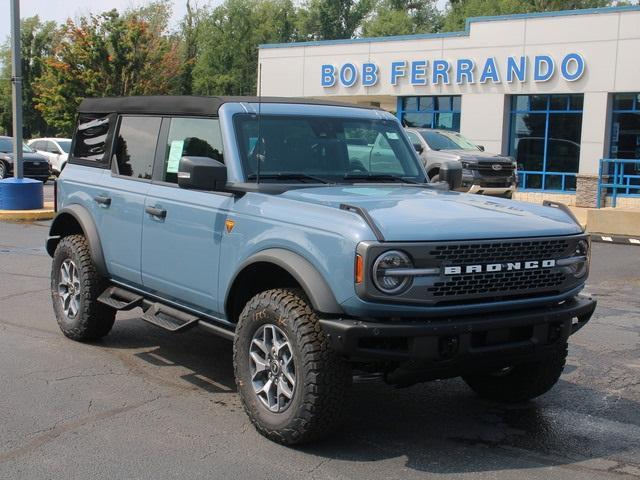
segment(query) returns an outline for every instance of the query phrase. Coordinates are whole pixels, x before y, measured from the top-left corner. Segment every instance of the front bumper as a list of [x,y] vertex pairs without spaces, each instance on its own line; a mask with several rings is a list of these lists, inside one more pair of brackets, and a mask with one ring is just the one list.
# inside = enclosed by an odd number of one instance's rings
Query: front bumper
[[456,375],[475,366],[509,364],[534,358],[557,346],[589,321],[596,307],[596,301],[587,296],[578,295],[555,305],[529,309],[504,312],[493,312],[433,319],[388,321],[347,319],[321,319],[320,322],[332,349],[351,361],[362,362],[380,361],[397,362],[418,362],[426,368],[436,371],[440,369],[445,373],[442,377]]

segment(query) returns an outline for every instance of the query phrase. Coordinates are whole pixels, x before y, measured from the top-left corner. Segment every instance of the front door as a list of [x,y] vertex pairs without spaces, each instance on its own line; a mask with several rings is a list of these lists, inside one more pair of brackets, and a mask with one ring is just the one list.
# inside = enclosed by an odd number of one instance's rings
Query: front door
[[227,213],[233,202],[233,196],[224,193],[187,190],[177,187],[177,176],[179,160],[183,156],[205,156],[224,162],[219,120],[214,118],[178,118],[164,118],[162,141],[164,154],[157,155],[153,182],[146,196],[142,238],[142,279],[145,289],[160,296],[214,315],[221,313],[222,309],[217,298],[220,245]]

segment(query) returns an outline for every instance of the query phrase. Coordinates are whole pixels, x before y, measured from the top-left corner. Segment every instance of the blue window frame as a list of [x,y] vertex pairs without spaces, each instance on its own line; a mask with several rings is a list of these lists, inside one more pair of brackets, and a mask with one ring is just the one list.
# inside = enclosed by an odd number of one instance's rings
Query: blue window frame
[[460,132],[461,96],[412,96],[410,97],[399,97],[397,105],[397,115],[404,126],[419,128],[433,128],[449,130]]
[[557,95],[516,95],[511,97],[509,153],[515,158],[518,165],[519,185],[522,190],[537,190],[571,192],[576,190],[576,176],[579,165],[582,122],[583,94],[559,94]]
[[[640,93],[621,93],[613,95],[611,125],[611,136],[609,158],[631,160],[640,159]],[[616,178],[617,183],[623,181],[631,188],[621,191],[622,195],[636,195],[640,193],[640,162],[625,161],[617,162],[610,161],[603,165],[604,173]]]

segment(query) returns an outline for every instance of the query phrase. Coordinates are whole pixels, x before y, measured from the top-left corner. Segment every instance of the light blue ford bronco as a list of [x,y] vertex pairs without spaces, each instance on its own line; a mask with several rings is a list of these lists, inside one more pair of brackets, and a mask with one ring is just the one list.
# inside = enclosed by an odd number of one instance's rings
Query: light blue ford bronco
[[418,155],[396,118],[381,110],[306,100],[236,97],[135,97],[87,99],[81,103],[69,161],[57,183],[57,215],[51,226],[46,249],[53,258],[51,280],[53,307],[62,333],[82,342],[108,335],[118,310],[142,309],[142,320],[176,333],[197,326],[232,340],[236,385],[249,418],[262,434],[285,445],[307,442],[327,434],[339,424],[353,372],[377,374],[393,386],[408,386],[417,382],[460,376],[481,396],[501,402],[523,402],[546,392],[557,382],[565,364],[568,338],[589,320],[597,303],[581,294],[589,270],[590,240],[565,206],[558,204],[535,205],[454,192],[461,180],[459,163],[442,164],[438,183],[429,183]]

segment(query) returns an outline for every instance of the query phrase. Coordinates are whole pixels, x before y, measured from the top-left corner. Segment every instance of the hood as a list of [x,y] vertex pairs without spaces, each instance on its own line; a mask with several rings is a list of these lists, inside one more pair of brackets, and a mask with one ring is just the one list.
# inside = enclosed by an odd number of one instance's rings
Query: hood
[[483,196],[436,190],[417,186],[377,185],[356,185],[352,186],[319,187],[291,190],[280,195],[286,198],[339,209],[341,204],[348,204],[366,209],[387,241],[435,241],[550,236],[577,234],[582,231],[567,214],[556,208]]
[[489,161],[493,163],[498,162],[502,162],[510,164],[513,160],[506,156],[488,152],[468,150],[440,150],[436,152],[443,157],[449,157],[452,159],[460,159],[461,161],[472,162],[478,162]]
[[[23,161],[27,163],[38,162],[48,162],[48,160],[42,155],[35,153],[29,153],[23,152]],[[11,163],[13,163],[14,156],[13,153],[0,153],[0,158]]]

